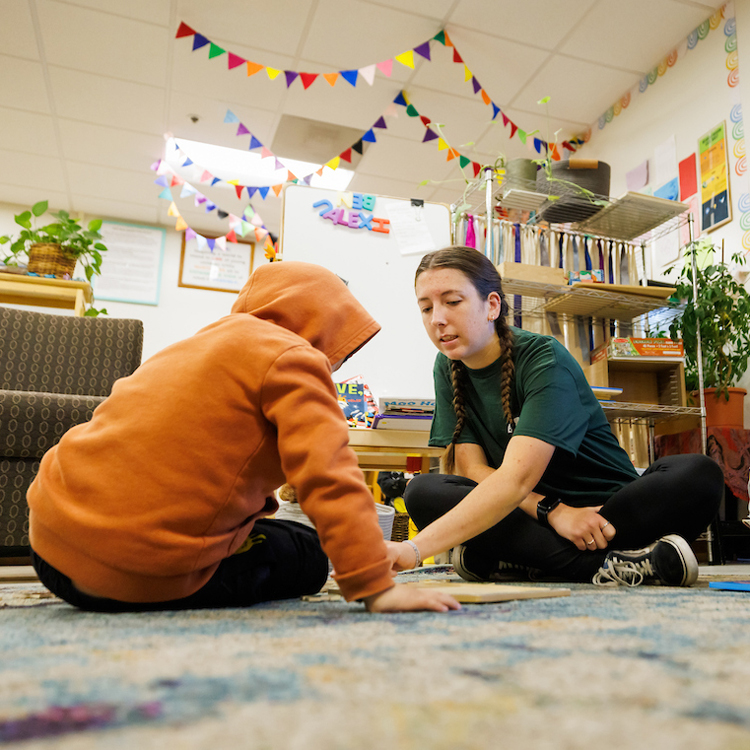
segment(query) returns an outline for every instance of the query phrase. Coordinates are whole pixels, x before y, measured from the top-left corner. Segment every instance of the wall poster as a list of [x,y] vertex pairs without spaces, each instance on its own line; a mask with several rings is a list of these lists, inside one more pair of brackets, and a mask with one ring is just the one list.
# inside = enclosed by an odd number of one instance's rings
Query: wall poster
[[731,220],[731,204],[729,190],[729,180],[726,130],[725,123],[723,121],[699,139],[698,144],[700,171],[701,226],[702,231],[710,232]]
[[213,242],[213,238],[208,238],[209,242],[199,242],[195,237],[187,241],[183,232],[181,251],[178,286],[182,287],[235,293],[239,292],[253,271],[255,243],[242,241],[235,243],[227,242],[224,248]]

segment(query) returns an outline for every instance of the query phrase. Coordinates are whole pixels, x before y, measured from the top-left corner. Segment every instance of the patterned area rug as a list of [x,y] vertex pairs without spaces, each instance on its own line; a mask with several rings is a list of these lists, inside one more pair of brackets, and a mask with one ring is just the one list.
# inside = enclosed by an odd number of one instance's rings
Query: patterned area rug
[[446,614],[368,615],[359,604],[291,600],[239,610],[110,615],[81,613],[50,595],[38,584],[0,585],[0,743],[27,748],[211,749],[242,748],[347,750],[501,748],[565,750],[585,747],[741,750],[750,747],[750,593],[714,591],[703,578],[692,590],[648,587],[626,590],[567,584],[571,597],[474,605]]

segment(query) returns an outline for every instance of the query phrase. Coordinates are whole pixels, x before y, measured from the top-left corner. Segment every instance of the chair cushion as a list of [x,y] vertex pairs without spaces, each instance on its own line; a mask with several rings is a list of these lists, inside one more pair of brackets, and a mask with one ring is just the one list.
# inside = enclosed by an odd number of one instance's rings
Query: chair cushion
[[64,433],[73,426],[90,420],[94,410],[106,398],[102,396],[86,396],[18,391],[0,390],[0,457],[31,458],[39,458],[51,447],[58,442]]

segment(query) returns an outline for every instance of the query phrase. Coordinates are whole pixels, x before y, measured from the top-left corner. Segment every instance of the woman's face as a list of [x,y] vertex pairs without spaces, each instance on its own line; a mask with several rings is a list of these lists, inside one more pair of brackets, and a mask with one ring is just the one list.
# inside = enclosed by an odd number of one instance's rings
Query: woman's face
[[494,362],[501,354],[500,344],[493,321],[500,315],[501,301],[499,294],[492,292],[487,299],[482,299],[469,279],[462,271],[448,268],[437,268],[421,272],[416,283],[416,294],[425,328],[435,346],[449,359],[462,361],[470,369],[480,369]]

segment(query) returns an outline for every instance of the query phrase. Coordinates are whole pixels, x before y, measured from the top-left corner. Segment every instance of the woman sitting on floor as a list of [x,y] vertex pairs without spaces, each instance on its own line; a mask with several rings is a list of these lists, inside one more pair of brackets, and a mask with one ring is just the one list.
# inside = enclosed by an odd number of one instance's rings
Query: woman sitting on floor
[[624,450],[620,447],[580,367],[569,352],[553,338],[510,327],[505,320],[508,309],[497,270],[485,256],[471,248],[453,247],[425,255],[416,273],[416,292],[426,331],[439,351],[434,367],[437,404],[429,445],[448,446],[443,458],[443,473],[416,476],[404,493],[408,512],[421,532],[411,541],[392,546],[396,569],[411,569],[417,559],[453,549],[453,564],[460,576],[471,581],[497,580],[519,572],[526,577],[615,585],[652,582],[683,587],[696,581],[699,567],[688,541],[697,537],[715,516],[723,493],[723,475],[718,465],[704,455],[681,455],[656,460],[640,478]]

